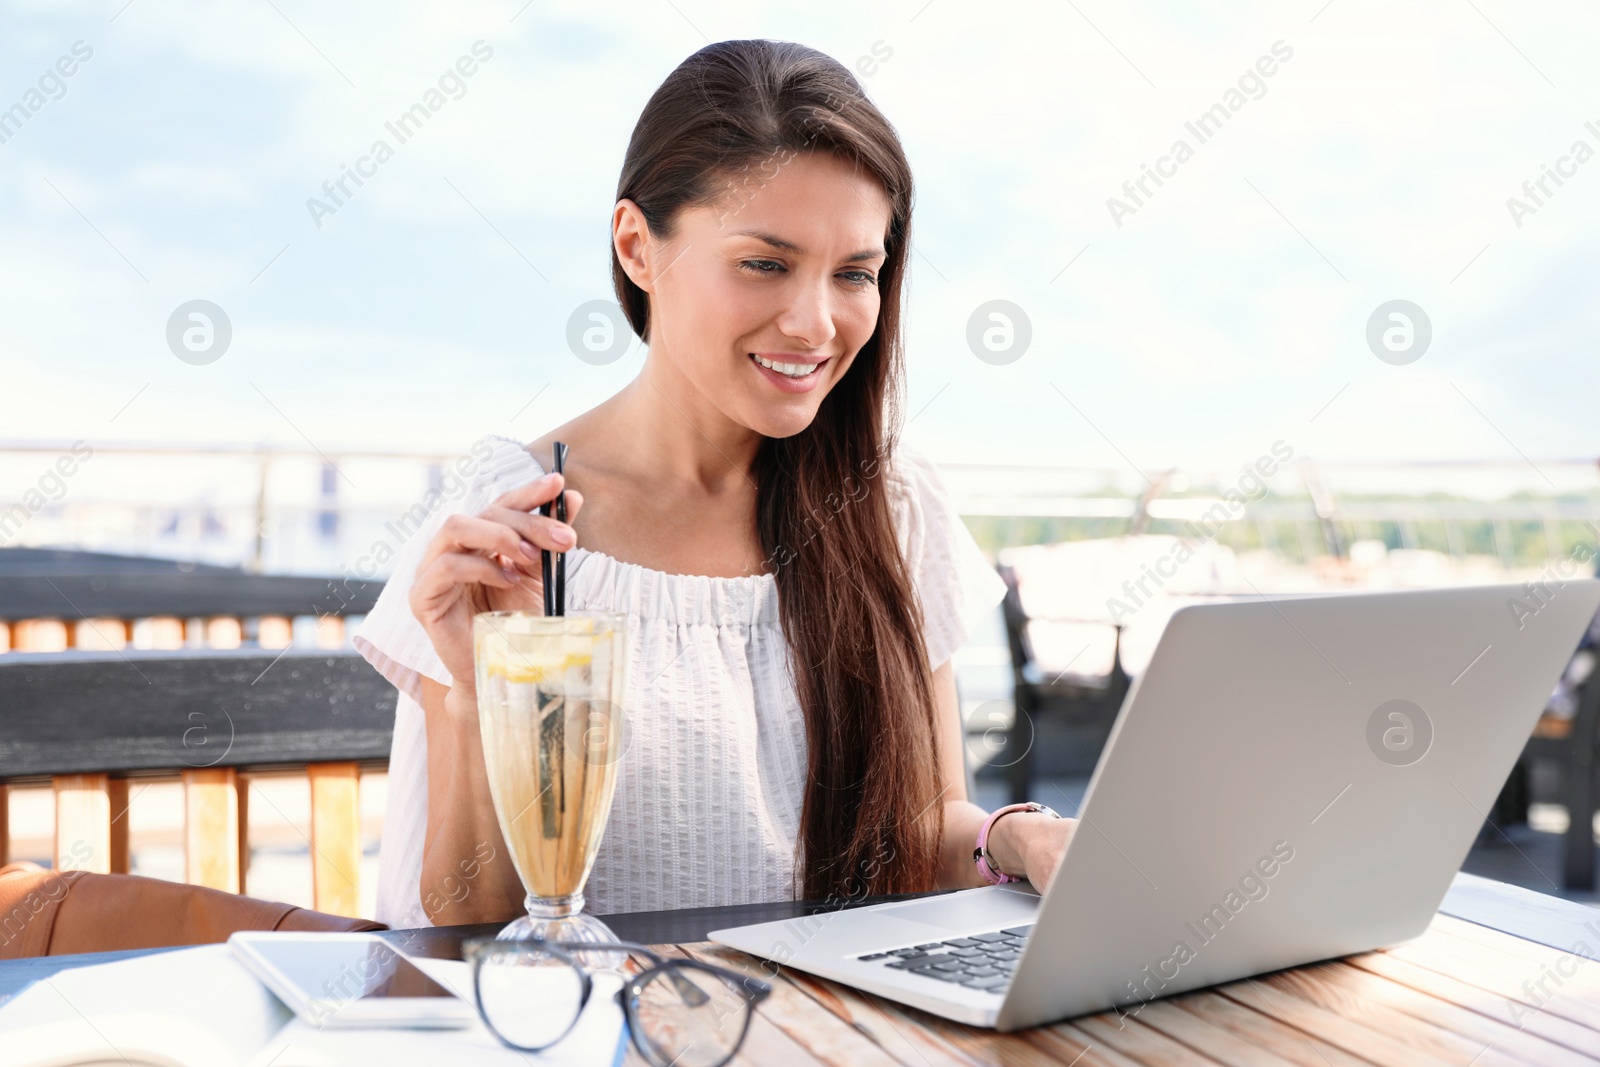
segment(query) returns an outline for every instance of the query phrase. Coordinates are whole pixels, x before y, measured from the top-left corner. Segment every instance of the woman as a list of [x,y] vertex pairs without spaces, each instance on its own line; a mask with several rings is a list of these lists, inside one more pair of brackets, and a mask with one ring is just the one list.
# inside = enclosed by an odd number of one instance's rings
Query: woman
[[[893,129],[842,65],[808,47],[762,40],[711,44],[678,66],[648,102],[629,143],[612,220],[613,280],[622,308],[650,351],[640,375],[612,398],[528,445],[490,434],[473,449],[482,457],[460,502],[437,513],[398,555],[390,581],[354,643],[400,689],[376,917],[395,926],[505,920],[522,913],[523,890],[506,856],[487,787],[472,684],[471,617],[480,610],[542,610],[539,549],[568,551],[568,611],[627,611],[632,632],[631,684],[624,701],[630,732],[608,825],[585,896],[593,914],[982,885],[999,877],[1025,877],[1043,889],[1074,827],[1048,811],[1014,811],[992,822],[983,869],[973,855],[988,814],[965,799],[962,729],[950,656],[1005,590],[952,510],[933,466],[896,442],[903,380],[900,306],[909,245],[912,175]],[[547,473],[556,439],[572,447],[565,478]],[[564,490],[569,525],[535,513]]]

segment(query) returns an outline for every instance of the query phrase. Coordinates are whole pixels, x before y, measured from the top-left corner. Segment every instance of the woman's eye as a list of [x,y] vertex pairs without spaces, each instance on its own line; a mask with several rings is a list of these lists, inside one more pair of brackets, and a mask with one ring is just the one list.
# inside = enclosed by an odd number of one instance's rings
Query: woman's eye
[[[784,265],[776,261],[768,260],[744,260],[737,264],[741,270],[763,276],[786,272]],[[861,270],[844,271],[838,276],[854,287],[864,288],[877,284],[872,272]]]

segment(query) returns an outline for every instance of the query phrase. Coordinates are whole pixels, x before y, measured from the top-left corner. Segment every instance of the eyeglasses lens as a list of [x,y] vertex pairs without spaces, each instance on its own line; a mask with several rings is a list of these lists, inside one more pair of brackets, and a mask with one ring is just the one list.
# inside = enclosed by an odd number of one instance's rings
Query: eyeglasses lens
[[644,980],[637,995],[637,1014],[644,1041],[658,1064],[679,1067],[711,1067],[726,1062],[738,1048],[748,1022],[750,1002],[738,985],[710,972],[691,967],[681,966],[651,973]]
[[508,1041],[525,1049],[541,1049],[560,1039],[575,1022],[583,1006],[583,975],[569,960],[546,951],[521,946],[517,950],[492,952],[484,958],[478,978],[478,991],[485,1020]]

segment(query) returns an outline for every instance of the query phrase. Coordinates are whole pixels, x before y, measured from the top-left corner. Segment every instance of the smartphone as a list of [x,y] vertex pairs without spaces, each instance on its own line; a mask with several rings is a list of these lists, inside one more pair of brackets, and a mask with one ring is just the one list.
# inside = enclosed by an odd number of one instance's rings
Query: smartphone
[[319,1028],[393,1027],[450,1028],[469,1026],[477,1019],[476,1007],[436,981],[381,937],[368,933],[288,933],[250,931],[233,933],[227,941],[236,957],[301,1019]]

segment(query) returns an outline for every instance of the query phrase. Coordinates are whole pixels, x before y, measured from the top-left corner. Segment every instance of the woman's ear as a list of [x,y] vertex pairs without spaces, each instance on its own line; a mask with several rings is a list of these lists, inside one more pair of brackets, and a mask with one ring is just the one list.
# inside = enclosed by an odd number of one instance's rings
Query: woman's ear
[[646,293],[653,293],[653,258],[659,246],[653,240],[648,223],[638,205],[630,199],[625,198],[618,201],[614,209],[613,222],[613,238],[614,250],[623,269],[633,283]]

